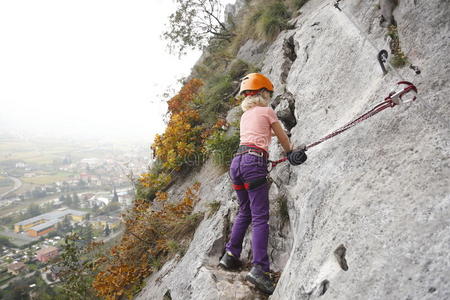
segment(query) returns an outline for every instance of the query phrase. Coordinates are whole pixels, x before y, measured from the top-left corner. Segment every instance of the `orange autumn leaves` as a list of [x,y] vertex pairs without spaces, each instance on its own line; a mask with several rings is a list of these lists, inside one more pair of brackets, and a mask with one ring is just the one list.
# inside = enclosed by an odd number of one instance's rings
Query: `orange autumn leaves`
[[[172,173],[179,170],[188,163],[193,156],[204,154],[204,141],[215,131],[220,130],[226,123],[224,119],[220,119],[214,126],[206,128],[195,105],[194,100],[199,99],[203,81],[196,79],[192,79],[184,85],[177,95],[173,97],[167,102],[170,118],[164,133],[156,136],[152,148],[157,160],[155,167],[140,176],[137,188],[137,196],[133,206],[125,217],[125,231],[120,242],[111,249],[110,255],[103,257],[97,268],[98,272],[93,283],[95,289],[100,297],[107,299],[117,299],[131,296],[139,289],[141,282],[177,253],[182,254],[184,250],[189,244],[192,236],[203,215],[192,213],[193,207],[198,200],[199,182],[186,190],[183,198],[177,203],[172,202],[166,190],[172,180]],[[145,196],[140,195],[139,191],[145,191]]]
[[196,79],[192,79],[183,86],[179,93],[168,101],[168,107],[171,114],[166,130],[162,135],[156,135],[154,142],[152,147],[157,158],[161,160],[164,168],[179,170],[186,160],[200,152],[202,144],[202,133],[203,129],[200,125],[201,121],[199,112],[190,106],[192,102],[198,95],[199,91],[203,84],[202,80]]
[[100,297],[110,300],[118,299],[122,297],[132,297],[143,280],[157,270],[166,261],[188,244],[191,237],[201,219],[202,215],[192,214],[193,207],[198,200],[198,192],[200,188],[200,183],[196,183],[185,191],[184,196],[180,202],[175,204],[167,203],[168,195],[164,192],[158,192],[156,198],[157,202],[153,204],[146,201],[136,200],[132,209],[125,219],[126,230],[120,242],[110,250],[109,255],[102,257],[97,267],[99,271],[92,284]]

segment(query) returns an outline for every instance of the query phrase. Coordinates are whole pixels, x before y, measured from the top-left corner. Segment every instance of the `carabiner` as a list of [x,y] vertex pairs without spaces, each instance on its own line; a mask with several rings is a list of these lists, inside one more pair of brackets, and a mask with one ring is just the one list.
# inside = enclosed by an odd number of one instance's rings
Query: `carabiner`
[[391,101],[396,105],[403,104],[415,101],[416,100],[417,90],[416,86],[410,82],[406,81],[401,81],[396,84],[401,85],[405,85],[407,86],[397,92],[391,92],[387,98],[386,97],[386,101]]

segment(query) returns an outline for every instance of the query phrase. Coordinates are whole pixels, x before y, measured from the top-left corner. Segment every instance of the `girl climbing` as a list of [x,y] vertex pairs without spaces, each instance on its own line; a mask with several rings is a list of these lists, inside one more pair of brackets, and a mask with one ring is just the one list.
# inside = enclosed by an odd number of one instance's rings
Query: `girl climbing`
[[[240,145],[230,167],[230,176],[239,201],[239,211],[232,228],[231,237],[226,246],[226,251],[218,264],[227,269],[236,269],[242,264],[239,259],[242,249],[242,243],[248,226],[252,223],[252,241],[253,267],[245,278],[253,284],[268,295],[273,293],[275,285],[268,273],[270,269],[269,260],[267,252],[269,228],[269,206],[267,177],[268,149],[272,135],[276,136],[287,155],[287,159],[293,164],[299,165],[299,151],[296,151],[294,160],[292,153],[293,147],[282,127],[273,109],[268,106],[273,92],[273,85],[269,79],[260,73],[252,73],[244,77],[241,83],[239,94],[245,96],[241,106],[244,112],[240,121]],[[300,149],[300,164],[307,159],[305,152]]]

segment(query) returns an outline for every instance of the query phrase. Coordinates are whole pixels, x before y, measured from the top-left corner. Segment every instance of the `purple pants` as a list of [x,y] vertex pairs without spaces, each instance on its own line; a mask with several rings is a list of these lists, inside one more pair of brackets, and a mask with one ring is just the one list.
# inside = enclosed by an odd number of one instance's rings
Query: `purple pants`
[[[230,252],[239,259],[241,253],[243,240],[248,226],[252,223],[252,249],[253,259],[252,263],[260,265],[264,271],[269,272],[269,260],[267,252],[268,242],[269,227],[268,223],[269,219],[269,201],[268,197],[269,187],[267,183],[262,185],[251,190],[236,190],[239,202],[239,212],[235,219],[232,229],[230,241],[226,245],[226,250]],[[267,176],[267,164],[264,158],[249,154],[244,154],[235,157],[232,161],[230,168],[230,174],[233,184],[241,185],[246,182]]]

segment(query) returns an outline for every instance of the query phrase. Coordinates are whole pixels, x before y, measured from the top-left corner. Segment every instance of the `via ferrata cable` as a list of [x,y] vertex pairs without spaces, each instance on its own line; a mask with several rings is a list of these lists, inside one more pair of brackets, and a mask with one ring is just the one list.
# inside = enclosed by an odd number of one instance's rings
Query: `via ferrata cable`
[[[340,134],[367,119],[390,107],[393,107],[400,104],[411,102],[416,100],[417,89],[414,84],[406,81],[401,81],[397,84],[402,85],[407,85],[398,92],[392,92],[386,97],[384,101],[378,104],[368,111],[357,118],[351,121],[337,129],[331,133],[316,141],[312,143],[307,145],[303,150],[305,151],[322,143]],[[275,161],[269,161],[271,168],[275,167],[278,164],[289,159],[286,157]],[[406,99],[406,94],[413,93],[409,99]]]

